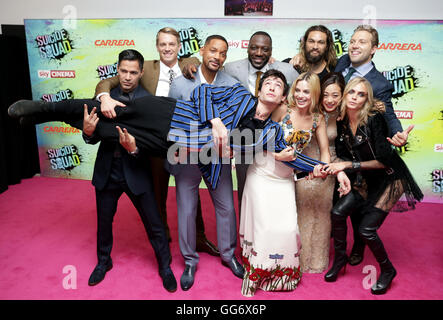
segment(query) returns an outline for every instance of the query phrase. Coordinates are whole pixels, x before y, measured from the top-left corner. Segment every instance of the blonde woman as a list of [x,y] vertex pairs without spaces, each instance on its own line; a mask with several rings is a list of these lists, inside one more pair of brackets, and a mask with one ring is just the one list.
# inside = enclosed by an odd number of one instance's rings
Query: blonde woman
[[349,174],[352,184],[352,191],[342,198],[334,205],[331,217],[335,251],[334,262],[331,268],[325,275],[325,281],[330,282],[336,281],[339,271],[345,267],[348,260],[346,255],[347,217],[354,212],[361,215],[358,232],[373,254],[380,266],[381,272],[376,284],[371,289],[372,294],[385,294],[397,273],[389,259],[383,244],[377,233],[378,229],[386,218],[391,209],[404,193],[410,207],[414,207],[415,201],[420,201],[423,195],[405,164],[388,142],[388,127],[380,111],[379,105],[374,99],[371,85],[366,79],[358,77],[348,82],[344,92],[340,118],[344,120],[337,122],[336,152],[338,157],[344,161],[325,165],[324,170],[332,174],[338,170],[344,170]]
[[[329,143],[326,128],[325,116],[319,112],[320,84],[318,76],[310,71],[300,75],[293,84],[288,96],[289,109],[283,121],[283,127],[292,127],[292,135],[287,138],[288,144],[292,144],[296,150],[304,154],[327,163],[330,161]],[[323,197],[324,180],[320,179],[300,180],[295,183],[296,197],[296,203],[298,215],[298,223],[301,240],[300,263],[302,272],[322,272],[327,268],[328,262],[330,235],[330,209],[332,201],[332,191],[330,196]]]

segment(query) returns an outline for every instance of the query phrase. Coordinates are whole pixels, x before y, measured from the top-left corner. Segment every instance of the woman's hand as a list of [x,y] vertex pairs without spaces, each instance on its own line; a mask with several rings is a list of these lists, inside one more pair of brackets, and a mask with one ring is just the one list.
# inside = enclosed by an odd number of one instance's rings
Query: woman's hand
[[[329,174],[327,172],[323,170],[324,166],[324,165],[319,164],[315,166],[312,174],[312,178],[327,178],[325,177]],[[308,179],[311,179],[311,175],[310,173],[310,178]]]
[[337,174],[342,171],[350,167],[349,165],[351,164],[352,166],[352,163],[348,162],[337,162],[333,163],[330,163],[323,166],[323,171],[327,173],[332,175]]
[[351,190],[351,183],[349,179],[346,174],[342,171],[340,171],[337,175],[337,179],[339,182],[340,186],[338,190],[340,198],[341,196],[348,194]]

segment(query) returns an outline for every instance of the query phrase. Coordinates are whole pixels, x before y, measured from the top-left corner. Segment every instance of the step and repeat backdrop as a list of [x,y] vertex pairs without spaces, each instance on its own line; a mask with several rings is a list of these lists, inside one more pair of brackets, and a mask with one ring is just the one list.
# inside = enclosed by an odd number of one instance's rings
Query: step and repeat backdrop
[[[158,59],[155,43],[156,31],[168,25],[180,32],[182,46],[179,57],[199,56],[199,50],[207,36],[220,33],[229,41],[228,62],[246,58],[248,41],[253,32],[265,29],[273,38],[273,57],[279,60],[294,56],[298,51],[299,41],[308,27],[317,24],[324,24],[332,31],[338,58],[346,53],[349,41],[355,27],[360,24],[362,20],[314,20],[238,18],[222,19],[100,19],[77,20],[68,24],[61,20],[25,20],[25,24],[33,100],[56,101],[77,98],[92,98],[96,85],[100,80],[116,75],[118,53],[125,49],[136,49],[144,55],[145,60]],[[415,123],[415,127],[410,135],[407,146],[399,151],[413,173],[425,195],[425,201],[443,203],[443,86],[441,80],[443,69],[441,62],[443,33],[442,21],[399,21],[377,20],[376,25],[380,38],[380,44],[373,60],[377,68],[394,85],[393,100],[394,109],[404,128]],[[80,131],[61,122],[50,122],[36,126],[38,140],[41,172],[43,176],[83,179],[91,179],[98,145],[88,145],[84,143]]]

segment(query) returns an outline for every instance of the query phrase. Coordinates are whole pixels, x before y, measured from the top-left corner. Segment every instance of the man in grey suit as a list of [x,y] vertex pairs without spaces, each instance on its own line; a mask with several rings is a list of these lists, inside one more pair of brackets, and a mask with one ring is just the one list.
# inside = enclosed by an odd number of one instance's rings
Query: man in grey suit
[[[181,286],[183,290],[189,290],[193,284],[197,265],[199,260],[199,256],[196,251],[196,217],[198,201],[199,186],[202,177],[196,161],[190,162],[198,157],[198,152],[191,151],[186,153],[186,159],[182,159],[184,163],[174,165],[168,164],[170,172],[175,176],[178,217],[178,228],[180,249],[185,261],[185,268],[180,281]],[[237,240],[236,219],[233,197],[231,166],[229,162],[222,165],[222,171],[217,189],[208,188],[215,207],[217,227],[217,240],[221,258],[224,265],[228,266],[237,277],[243,278],[244,270],[234,255]],[[169,97],[188,101],[194,88],[203,83],[212,84],[218,86],[231,86],[239,81],[219,70],[226,59],[228,44],[224,37],[217,35],[208,36],[200,52],[203,61],[192,80],[181,77],[174,80],[169,91]]]
[[[277,61],[271,64],[269,60],[272,55],[272,39],[270,35],[263,31],[257,31],[250,37],[248,48],[248,58],[228,63],[225,66],[224,71],[236,79],[253,94],[257,97],[258,89],[258,84],[263,73],[270,69],[275,69],[281,71],[285,76],[290,87],[299,74],[290,64]],[[246,178],[246,173],[249,165],[252,161],[252,157],[245,157],[240,154],[236,156],[236,169],[238,193],[239,215],[241,214],[241,203],[244,186]]]

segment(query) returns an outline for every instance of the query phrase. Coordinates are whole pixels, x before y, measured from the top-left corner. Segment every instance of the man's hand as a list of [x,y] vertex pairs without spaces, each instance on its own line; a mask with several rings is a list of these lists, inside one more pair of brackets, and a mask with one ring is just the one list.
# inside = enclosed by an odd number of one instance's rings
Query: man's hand
[[96,113],[96,106],[92,109],[90,115],[88,112],[88,107],[85,103],[84,106],[84,111],[83,128],[83,132],[86,136],[91,137],[93,134],[96,128],[97,122],[98,124],[99,119]]
[[410,125],[407,129],[402,132],[397,132],[392,138],[387,137],[387,140],[393,145],[397,147],[400,147],[406,144],[408,137],[409,133],[411,132],[414,127],[414,125]]
[[137,148],[135,138],[130,134],[128,132],[126,128],[123,128],[123,130],[118,126],[116,126],[117,129],[119,133],[119,142],[129,153],[136,151]]
[[293,57],[289,62],[289,63],[294,66],[293,67],[299,70],[301,69],[302,65],[302,61],[300,53],[299,53]]
[[198,70],[198,66],[191,63],[184,66],[182,72],[183,76],[187,79],[195,79],[195,75],[194,75],[197,71]]
[[116,114],[114,109],[116,106],[125,107],[126,105],[118,101],[113,99],[108,94],[104,94],[100,97],[101,105],[101,112],[105,117],[110,118],[115,118]]
[[294,148],[289,146],[283,150],[277,153],[273,153],[276,160],[281,161],[293,161],[296,159],[296,155],[294,153]]
[[214,141],[214,146],[220,156],[224,154],[224,150],[226,150],[228,139],[228,131],[224,124],[223,123],[220,118],[215,118],[210,120],[210,121],[212,125],[212,133]]
[[346,174],[342,171],[340,171],[337,175],[337,179],[339,182],[340,186],[338,190],[340,198],[341,196],[348,194],[351,190],[351,183],[349,179]]

